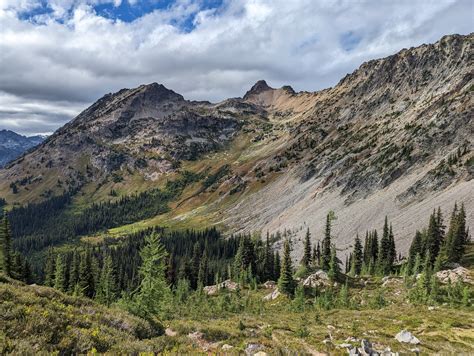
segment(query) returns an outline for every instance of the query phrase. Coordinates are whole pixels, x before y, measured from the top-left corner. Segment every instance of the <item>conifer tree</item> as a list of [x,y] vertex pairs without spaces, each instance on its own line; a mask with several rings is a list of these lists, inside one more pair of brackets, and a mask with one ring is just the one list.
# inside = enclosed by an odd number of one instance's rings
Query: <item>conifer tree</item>
[[422,251],[422,236],[421,232],[417,230],[410,246],[409,250],[407,263],[408,267],[407,267],[410,272],[409,273],[413,270],[413,266],[417,255],[421,255]]
[[101,271],[99,281],[97,286],[96,297],[95,297],[98,302],[109,306],[116,300],[118,292],[116,270],[113,260],[110,254],[105,257]]
[[6,213],[5,213],[0,223],[1,224],[0,229],[0,271],[4,273],[4,274],[8,276],[12,276],[12,266],[13,262],[12,257],[13,259],[11,236],[11,230],[9,221]]
[[352,255],[351,271],[350,271],[352,276],[359,275],[361,274],[363,261],[363,254],[361,241],[358,235],[356,235],[354,246],[354,249]]
[[288,239],[284,241],[283,259],[281,265],[280,277],[278,281],[278,287],[281,292],[290,296],[294,294],[295,286],[296,288],[296,283],[293,277],[293,271],[291,257],[290,252],[291,254],[291,249],[289,240]]
[[263,279],[265,280],[269,280],[273,278],[274,278],[274,258],[270,243],[269,233],[267,231],[267,233],[264,252],[263,269]]
[[380,241],[380,248],[378,254],[377,266],[377,270],[380,274],[385,275],[389,272],[389,263],[390,241],[388,219],[386,215],[383,229],[383,233],[382,237]]
[[341,273],[340,265],[340,261],[337,257],[336,250],[335,246],[333,245],[331,249],[331,253],[330,266],[328,274],[329,278],[333,281],[334,281],[338,280]]
[[432,267],[437,256],[440,250],[442,239],[436,216],[436,212],[433,212],[430,216],[428,230],[427,230],[425,246],[425,253],[429,252],[430,260],[429,262],[431,267]]
[[274,275],[272,279],[275,281],[277,281],[280,277],[281,266],[281,262],[280,255],[278,251],[275,251],[274,256]]
[[152,233],[145,238],[145,244],[141,250],[140,255],[143,261],[139,271],[141,277],[141,281],[138,290],[134,294],[130,303],[125,303],[133,313],[148,320],[153,319],[153,317],[162,315],[170,298],[170,292],[169,287],[166,282],[165,271],[165,261],[167,253],[164,247],[161,243],[158,234]]
[[321,255],[322,262],[322,266],[321,266],[323,270],[329,270],[331,257],[331,226],[332,222],[335,218],[334,212],[330,211],[327,215],[326,220],[325,231],[324,238],[322,244],[322,257]]
[[54,281],[54,288],[60,291],[64,292],[67,290],[66,279],[66,267],[65,265],[63,256],[59,253],[56,258],[55,266]]
[[47,253],[44,270],[44,284],[47,286],[52,287],[54,286],[55,278],[55,256],[54,256],[52,248],[50,248]]
[[309,228],[308,227],[305,237],[303,251],[303,256],[301,262],[301,266],[307,269],[309,269],[311,265],[312,260],[311,253],[311,236]]
[[72,256],[71,264],[69,270],[69,281],[68,292],[72,294],[74,291],[79,280],[79,268],[80,258],[77,249],[74,249]]
[[92,258],[90,250],[89,250],[81,254],[79,269],[79,278],[78,283],[80,294],[90,298],[94,297],[94,278],[92,268]]
[[201,247],[199,242],[196,242],[193,247],[193,255],[191,261],[191,273],[190,280],[192,288],[196,288],[197,286],[199,270],[200,266],[201,252]]
[[202,288],[208,284],[208,263],[207,250],[205,250],[201,258],[198,275],[198,280],[197,285],[198,283],[198,288]]

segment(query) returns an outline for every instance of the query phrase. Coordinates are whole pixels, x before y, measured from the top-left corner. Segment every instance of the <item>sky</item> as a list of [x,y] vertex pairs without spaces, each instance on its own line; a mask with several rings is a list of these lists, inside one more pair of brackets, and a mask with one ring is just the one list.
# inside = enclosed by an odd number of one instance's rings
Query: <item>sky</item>
[[0,129],[9,129],[25,135],[49,134],[70,120],[104,94],[153,82],[158,82],[190,99],[217,101],[230,97],[241,97],[257,80],[264,79],[274,88],[289,84],[297,91],[315,91],[335,85],[346,74],[355,70],[365,61],[393,54],[402,49],[434,42],[446,34],[468,34],[474,29],[474,0],[186,0],[0,0]]

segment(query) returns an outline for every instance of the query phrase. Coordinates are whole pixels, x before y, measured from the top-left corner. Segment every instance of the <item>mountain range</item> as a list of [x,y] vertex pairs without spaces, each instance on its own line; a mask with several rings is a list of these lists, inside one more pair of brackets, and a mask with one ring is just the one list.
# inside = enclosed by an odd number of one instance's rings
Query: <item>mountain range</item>
[[229,232],[287,232],[299,241],[309,227],[314,241],[321,239],[326,215],[332,209],[336,215],[334,237],[341,253],[348,252],[356,235],[381,226],[386,215],[394,226],[398,251],[405,253],[416,230],[427,224],[429,213],[440,205],[447,214],[456,200],[466,206],[468,226],[474,223],[474,190],[473,49],[474,34],[445,36],[435,43],[403,50],[391,56],[363,63],[357,70],[341,79],[334,87],[315,92],[297,92],[290,87],[272,88],[263,80],[258,81],[240,98],[230,98],[218,103],[191,101],[160,84],[154,83],[105,95],[40,144],[40,139],[22,150],[38,145],[24,155],[9,163],[0,172],[0,194],[10,205],[39,202],[66,191],[73,192],[72,209],[78,212],[94,203],[110,201],[163,186],[184,172],[193,172],[203,179],[186,187],[177,199],[170,203],[170,211],[144,220],[139,220],[106,230],[102,235],[118,235],[156,225],[195,227],[216,225]]
[[43,141],[45,137],[38,135],[29,137],[21,135],[9,130],[0,130],[0,167],[2,167],[8,162],[17,158],[26,151],[35,146],[39,144]]

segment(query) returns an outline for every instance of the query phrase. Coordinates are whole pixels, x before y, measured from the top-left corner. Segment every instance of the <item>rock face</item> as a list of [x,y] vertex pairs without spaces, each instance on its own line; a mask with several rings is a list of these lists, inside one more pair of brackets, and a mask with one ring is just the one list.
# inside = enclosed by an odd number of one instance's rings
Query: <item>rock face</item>
[[275,289],[277,285],[275,281],[269,281],[271,280],[267,281],[263,284],[264,288],[269,289]]
[[[433,208],[463,202],[468,213],[467,225],[474,224],[474,194],[465,194],[474,190],[473,110],[474,98],[472,91],[474,87],[472,54],[474,34],[445,36],[436,43],[403,50],[389,57],[370,61],[342,79],[336,86],[317,92],[295,92],[291,87],[271,88],[265,81],[259,81],[241,98],[235,98],[216,103],[190,101],[162,85],[154,83],[105,95],[35,149],[0,171],[0,193],[10,203],[38,200],[75,188],[88,199],[98,188],[111,190],[119,179],[144,182],[146,187],[127,185],[127,192],[149,188],[155,180],[157,185],[181,166],[205,171],[229,164],[228,174],[215,182],[211,190],[189,193],[189,210],[177,213],[179,220],[189,212],[206,215],[206,220],[226,227],[230,232],[289,231],[298,240],[309,227],[315,242],[323,228],[326,213],[333,209],[344,224],[334,224],[334,237],[342,255],[350,250],[355,233],[381,227],[385,216],[389,217],[394,227],[398,252],[405,253],[416,230],[424,227]],[[301,255],[300,244],[296,244],[294,254]],[[17,194],[9,187],[16,183]]]
[[453,269],[447,270],[443,270],[436,273],[437,278],[443,283],[449,283],[450,280],[452,282],[450,283],[455,283],[459,281],[466,283],[474,284],[474,282],[471,278],[470,275],[469,270],[463,267],[458,267]]
[[415,345],[420,344],[420,340],[413,335],[408,331],[406,330],[402,330],[402,331],[398,333],[395,337],[399,342],[404,343],[408,343],[413,344]]

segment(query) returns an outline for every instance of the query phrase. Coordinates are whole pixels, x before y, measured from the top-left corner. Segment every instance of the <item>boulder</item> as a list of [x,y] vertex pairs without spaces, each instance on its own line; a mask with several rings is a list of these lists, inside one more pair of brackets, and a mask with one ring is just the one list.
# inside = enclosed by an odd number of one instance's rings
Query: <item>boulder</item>
[[263,297],[263,300],[268,301],[274,300],[274,299],[278,298],[281,294],[278,289],[277,287],[274,291]]
[[265,347],[261,344],[255,343],[248,343],[245,349],[245,354],[251,356],[257,355],[258,352],[263,350],[264,348]]
[[275,289],[276,287],[276,282],[274,281],[269,280],[267,281],[263,284],[263,285],[265,289]]
[[443,283],[448,283],[450,280],[452,284],[453,283],[460,281],[465,283],[474,284],[474,283],[470,276],[469,272],[470,271],[465,268],[460,266],[458,267],[453,269],[443,270],[436,273],[437,278]]
[[406,330],[402,330],[402,331],[398,333],[395,337],[399,342],[404,343],[408,343],[416,345],[416,344],[420,344],[420,340],[417,338],[410,332]]
[[221,345],[223,346],[221,347],[223,351],[228,351],[234,348],[232,347],[234,346],[227,344],[223,344],[225,345]]
[[229,279],[216,285],[204,286],[203,291],[208,295],[213,295],[217,294],[220,289],[227,289],[231,291],[235,291],[238,287],[237,283],[232,281]]
[[331,286],[331,282],[330,282],[328,274],[324,271],[323,270],[319,270],[314,273],[310,275],[303,281],[303,285],[304,287],[313,288],[324,286]]

